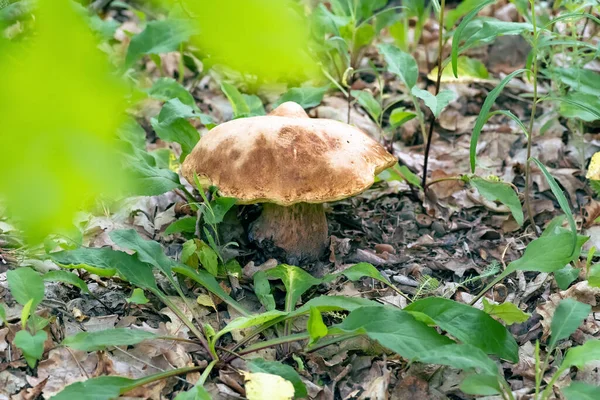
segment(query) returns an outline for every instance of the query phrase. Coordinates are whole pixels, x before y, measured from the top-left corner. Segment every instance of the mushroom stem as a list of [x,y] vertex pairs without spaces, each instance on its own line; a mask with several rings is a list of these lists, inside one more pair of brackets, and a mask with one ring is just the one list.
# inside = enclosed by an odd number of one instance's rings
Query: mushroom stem
[[253,224],[250,231],[251,238],[263,246],[260,247],[266,247],[263,241],[267,241],[286,252],[288,263],[299,263],[303,261],[313,261],[320,258],[327,246],[328,232],[328,227],[323,205],[319,204],[300,203],[289,206],[281,206],[270,203],[263,203],[262,214]]

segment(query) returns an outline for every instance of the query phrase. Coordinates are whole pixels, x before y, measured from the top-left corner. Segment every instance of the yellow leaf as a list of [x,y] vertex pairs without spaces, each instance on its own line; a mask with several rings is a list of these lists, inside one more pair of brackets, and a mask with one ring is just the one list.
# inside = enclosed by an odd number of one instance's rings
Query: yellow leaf
[[293,397],[295,392],[292,383],[277,375],[262,373],[257,373],[243,372],[246,381],[245,385],[247,400],[291,400]]
[[197,298],[197,303],[202,306],[214,308],[216,311],[216,307],[210,295],[206,294],[199,294]]
[[593,155],[587,171],[586,178],[590,180],[600,180],[600,152],[598,152]]
[[116,76],[105,54],[98,49],[98,42],[86,23],[75,11],[70,0],[38,0],[32,33],[13,42],[0,37],[0,117],[3,126],[0,132],[0,157],[2,164],[0,171],[0,196],[7,206],[7,213],[15,219],[31,240],[38,241],[48,234],[69,227],[76,212],[101,196],[116,195],[124,182],[125,175],[115,148],[115,131],[122,123],[126,106],[127,87]]

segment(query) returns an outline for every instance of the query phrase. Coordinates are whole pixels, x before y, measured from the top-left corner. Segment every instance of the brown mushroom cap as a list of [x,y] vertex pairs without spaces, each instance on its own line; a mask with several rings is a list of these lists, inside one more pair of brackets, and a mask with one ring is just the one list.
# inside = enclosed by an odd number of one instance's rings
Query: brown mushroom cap
[[216,185],[223,196],[235,197],[241,205],[266,202],[287,206],[298,203],[319,203],[335,201],[358,194],[372,185],[377,174],[396,163],[396,159],[379,144],[357,128],[340,122],[326,119],[310,119],[300,105],[288,101],[273,110],[270,115],[233,120],[220,125],[204,135],[183,163],[182,172],[188,181],[193,182],[194,173],[198,174],[202,185]]

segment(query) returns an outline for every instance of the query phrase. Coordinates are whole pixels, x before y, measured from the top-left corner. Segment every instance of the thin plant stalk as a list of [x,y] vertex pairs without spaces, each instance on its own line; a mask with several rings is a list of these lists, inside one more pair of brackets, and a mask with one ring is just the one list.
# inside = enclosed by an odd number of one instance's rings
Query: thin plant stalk
[[[443,51],[444,39],[443,41],[445,0],[441,0],[441,4],[439,16],[439,27],[438,50],[438,60],[437,65],[438,69],[435,90],[435,96],[439,93],[443,68]],[[426,139],[426,144],[424,156],[424,161],[422,183],[422,187],[426,190],[427,177],[428,161],[430,152],[431,144],[433,140],[433,128],[436,118],[432,112],[429,122],[429,130]]]
[[538,35],[535,11],[535,7],[534,0],[530,0],[532,19],[533,30],[532,53],[533,57],[532,62],[533,94],[533,101],[528,130],[529,134],[527,140],[527,157],[525,175],[525,207],[528,214],[529,220],[532,227],[537,235],[537,231],[532,210],[531,201],[531,171],[530,162],[532,145],[533,129],[535,119],[537,104],[538,93],[537,80],[538,70],[537,49]]

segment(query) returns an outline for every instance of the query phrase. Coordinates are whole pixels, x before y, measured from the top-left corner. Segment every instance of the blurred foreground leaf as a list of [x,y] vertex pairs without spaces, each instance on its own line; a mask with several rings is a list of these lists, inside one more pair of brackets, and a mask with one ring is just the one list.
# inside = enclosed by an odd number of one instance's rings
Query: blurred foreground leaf
[[22,41],[12,42],[0,38],[0,118],[3,123],[0,139],[2,144],[0,179],[0,195],[6,203],[8,214],[15,217],[30,239],[37,241],[49,233],[70,226],[74,213],[97,197],[116,195],[127,181],[114,147],[114,131],[122,123],[126,104],[126,88],[114,75],[105,55],[97,47],[96,37],[68,0],[39,1],[35,14],[34,34]]

